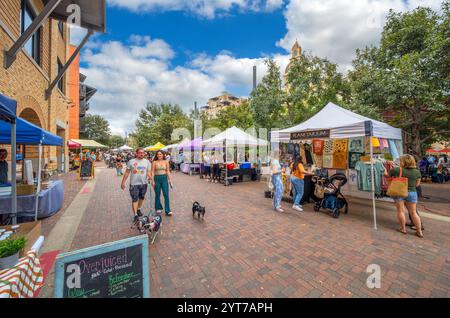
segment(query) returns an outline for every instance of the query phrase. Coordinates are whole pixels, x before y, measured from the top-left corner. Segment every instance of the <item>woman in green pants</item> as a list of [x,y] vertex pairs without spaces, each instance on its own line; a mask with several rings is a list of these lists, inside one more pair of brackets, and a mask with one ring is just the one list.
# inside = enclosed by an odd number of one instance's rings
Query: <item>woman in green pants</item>
[[155,157],[152,165],[153,179],[152,185],[155,191],[155,208],[158,213],[162,213],[163,209],[160,197],[162,189],[164,198],[165,212],[167,216],[173,216],[170,208],[169,189],[169,185],[172,186],[170,174],[170,165],[162,151],[158,151]]

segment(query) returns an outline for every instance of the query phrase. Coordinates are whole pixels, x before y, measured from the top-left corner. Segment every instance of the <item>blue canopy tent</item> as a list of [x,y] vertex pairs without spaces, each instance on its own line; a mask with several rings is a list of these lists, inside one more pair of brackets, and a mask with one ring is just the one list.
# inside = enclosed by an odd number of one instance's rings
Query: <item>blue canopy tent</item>
[[[0,95],[0,123],[4,123],[4,122],[9,124],[9,133],[10,139],[8,143],[10,143],[12,147],[12,158],[16,158],[16,118],[17,102],[1,94]],[[12,178],[11,205],[13,217],[13,224],[16,224],[17,208],[17,197],[16,174],[16,160],[12,160]]]
[[[42,146],[63,146],[64,143],[62,138],[52,134],[39,127],[20,118],[16,118],[15,123],[6,121],[0,121],[0,144],[12,144],[12,150],[11,159],[16,157],[16,144],[25,145],[38,145],[39,147],[38,180],[37,179],[38,187],[36,193],[36,211],[35,220],[37,220],[37,216],[39,200],[39,195],[41,188],[41,168]],[[16,184],[16,160],[12,159],[12,195],[14,202],[12,206],[13,222],[15,224],[17,220],[17,207]],[[17,128],[13,132],[13,127]]]

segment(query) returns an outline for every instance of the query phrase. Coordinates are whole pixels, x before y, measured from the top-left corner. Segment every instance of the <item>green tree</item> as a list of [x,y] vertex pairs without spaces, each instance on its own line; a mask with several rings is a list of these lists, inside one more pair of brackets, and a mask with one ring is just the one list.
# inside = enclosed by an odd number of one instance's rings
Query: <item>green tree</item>
[[82,131],[79,136],[84,139],[94,140],[105,145],[108,144],[111,133],[108,121],[99,115],[94,115],[88,114],[82,122]]
[[159,104],[149,103],[140,113],[136,125],[136,129],[132,136],[139,146],[142,147],[152,145],[158,142],[165,144],[170,144],[172,141],[172,133],[174,129],[181,128],[190,128],[191,123],[187,115],[183,111],[179,105],[165,104]]
[[252,112],[250,105],[246,102],[239,106],[230,106],[223,109],[218,113],[216,118],[209,120],[206,125],[204,123],[205,128],[215,127],[220,129],[223,131],[231,127],[235,126],[244,130],[254,126],[254,122]]
[[274,60],[269,59],[264,62],[267,66],[268,70],[262,81],[252,93],[251,96],[249,105],[252,113],[253,118],[257,127],[270,129],[275,128],[282,128],[284,125],[283,118],[284,114],[283,110],[284,110],[283,104],[285,103],[286,95],[282,88],[282,82],[279,67]]
[[410,12],[398,13],[391,11],[388,16],[379,47],[368,47],[363,50],[357,50],[357,56],[353,63],[354,69],[349,75],[351,82],[353,107],[363,113],[374,115],[378,114],[392,118],[392,124],[402,128],[408,135],[406,142],[410,151],[419,156],[424,148],[438,139],[450,137],[449,107],[450,75],[450,35],[449,2],[445,1],[442,5],[442,10],[437,13],[428,8],[418,8]]
[[124,145],[126,141],[124,140],[126,139],[121,136],[117,135],[114,135],[109,138],[108,146],[111,148],[117,148]]
[[348,102],[350,94],[350,89],[342,74],[337,71],[337,64],[332,63],[325,59],[310,55],[303,54],[300,60],[295,60],[289,70],[287,78],[288,95],[286,101],[287,113],[286,124],[290,126],[306,120],[318,112],[330,102],[342,105]]

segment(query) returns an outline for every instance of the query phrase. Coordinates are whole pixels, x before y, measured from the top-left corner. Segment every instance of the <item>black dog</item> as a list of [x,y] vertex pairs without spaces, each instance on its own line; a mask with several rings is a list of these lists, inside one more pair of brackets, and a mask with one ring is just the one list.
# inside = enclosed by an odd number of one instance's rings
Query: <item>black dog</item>
[[193,215],[194,219],[195,217],[196,212],[198,214],[198,218],[202,217],[203,220],[206,212],[206,211],[205,207],[202,207],[198,202],[194,202],[192,208]]

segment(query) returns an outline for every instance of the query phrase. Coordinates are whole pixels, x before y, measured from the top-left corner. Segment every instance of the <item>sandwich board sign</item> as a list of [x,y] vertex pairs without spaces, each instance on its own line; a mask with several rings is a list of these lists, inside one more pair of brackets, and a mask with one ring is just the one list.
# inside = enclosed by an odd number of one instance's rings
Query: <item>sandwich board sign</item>
[[54,294],[55,298],[149,298],[150,294],[148,256],[148,236],[145,235],[92,247],[59,255],[56,260],[55,277],[55,289]]

